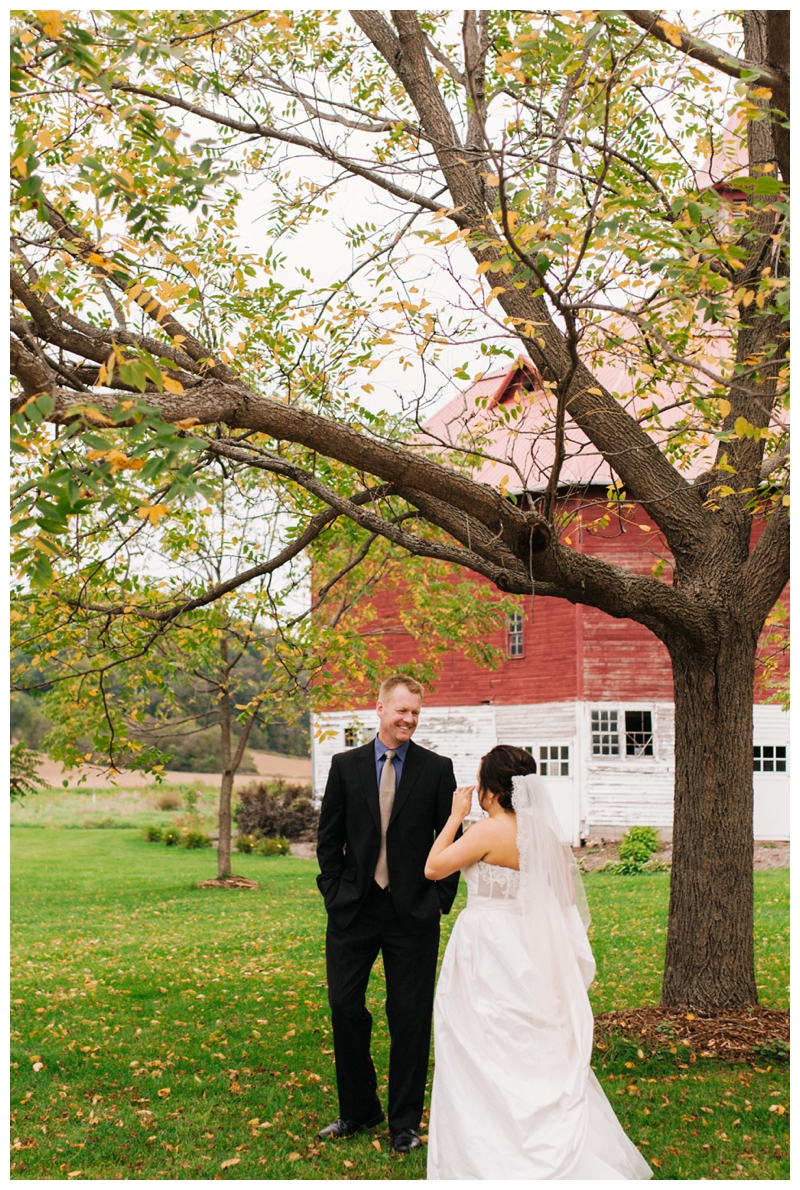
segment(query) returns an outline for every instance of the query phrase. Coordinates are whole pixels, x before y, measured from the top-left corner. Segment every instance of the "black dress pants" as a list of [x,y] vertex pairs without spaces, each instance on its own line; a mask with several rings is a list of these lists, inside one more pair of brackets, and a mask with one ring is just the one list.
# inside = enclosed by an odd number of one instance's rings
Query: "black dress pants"
[[388,1123],[392,1133],[420,1126],[428,1068],[435,978],[439,939],[438,919],[426,932],[412,932],[401,924],[389,892],[373,885],[353,922],[343,930],[329,919],[326,940],[328,990],[332,1021],[340,1117],[361,1122],[374,1119],[382,1110],[377,1094],[377,1079],[370,1052],[372,1017],[365,1005],[365,995],[370,973],[378,953],[382,951],[386,980],[386,1009],[390,1035]]

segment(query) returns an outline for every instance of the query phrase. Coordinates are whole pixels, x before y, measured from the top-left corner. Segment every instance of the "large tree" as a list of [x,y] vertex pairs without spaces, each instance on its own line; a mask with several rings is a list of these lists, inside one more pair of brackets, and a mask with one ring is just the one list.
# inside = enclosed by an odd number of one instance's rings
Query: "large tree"
[[[556,596],[643,623],[665,644],[673,663],[676,725],[673,862],[663,1003],[707,1008],[754,1004],[752,841],[752,709],[758,637],[788,577],[788,452],[783,424],[787,338],[788,11],[740,13],[744,49],[737,57],[715,26],[691,32],[652,12],[398,12],[163,13],[17,17],[14,44],[19,120],[12,363],[29,421],[55,420],[74,443],[107,419],[122,439],[150,416],[125,403],[137,387],[162,423],[176,427],[170,450],[188,441],[209,456],[270,471],[362,529],[416,556],[437,558],[482,574],[504,592]],[[430,364],[454,329],[443,308],[404,293],[379,305],[359,287],[365,279],[385,296],[417,234],[449,271],[465,301],[488,308],[496,332],[522,345],[551,397],[553,463],[545,500],[515,499],[469,478],[470,454],[434,457],[361,407],[351,391],[359,369],[378,364],[380,346],[407,332]],[[371,221],[354,221],[350,240],[363,255],[351,276],[324,293],[281,289],[274,247],[228,288],[219,283],[219,260],[231,261],[236,198],[246,182],[266,179],[275,195],[268,234],[289,235],[320,215],[343,177],[382,198]],[[570,425],[586,436],[661,533],[670,565],[664,574],[641,575],[572,548],[564,538],[556,501]],[[65,479],[59,517],[46,507],[33,530],[32,571],[74,511]],[[695,172],[702,155],[717,163],[738,136],[747,153],[728,158],[726,185],[713,186]],[[203,235],[176,232],[176,212],[202,203]],[[623,392],[602,383],[607,361],[629,378]],[[684,472],[705,451],[710,463],[695,483]],[[332,483],[320,455],[346,465]],[[304,178],[298,159],[318,162]],[[106,296],[114,321],[96,304]]]

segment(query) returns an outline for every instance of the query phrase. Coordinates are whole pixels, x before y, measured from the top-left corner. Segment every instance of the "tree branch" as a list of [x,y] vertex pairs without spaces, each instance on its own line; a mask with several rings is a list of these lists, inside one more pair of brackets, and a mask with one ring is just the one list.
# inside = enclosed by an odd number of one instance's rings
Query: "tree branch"
[[647,10],[621,10],[632,22],[663,43],[736,79],[741,78],[743,72],[753,73],[755,85],[772,88],[785,87],[789,77],[783,72],[741,59],[718,48],[703,39],[694,38],[679,26],[671,23],[654,12]]

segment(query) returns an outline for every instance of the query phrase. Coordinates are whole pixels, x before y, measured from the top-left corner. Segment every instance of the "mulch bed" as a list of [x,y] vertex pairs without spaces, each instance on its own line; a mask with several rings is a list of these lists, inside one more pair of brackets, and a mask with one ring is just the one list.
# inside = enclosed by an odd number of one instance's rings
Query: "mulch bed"
[[198,888],[248,889],[257,890],[259,887],[258,883],[241,876],[234,875],[224,878],[215,878],[206,880],[198,884]]
[[686,1047],[703,1057],[718,1057],[744,1059],[751,1057],[755,1048],[777,1041],[789,1044],[790,1012],[758,1006],[752,1009],[734,1009],[715,1011],[646,1007],[608,1012],[595,1016],[596,1036],[602,1041],[614,1035],[620,1035],[652,1047],[668,1045]]

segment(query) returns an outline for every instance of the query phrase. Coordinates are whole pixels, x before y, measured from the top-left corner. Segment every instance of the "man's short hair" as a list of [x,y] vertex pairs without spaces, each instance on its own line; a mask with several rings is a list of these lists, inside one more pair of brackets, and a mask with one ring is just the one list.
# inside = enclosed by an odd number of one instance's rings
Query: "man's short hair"
[[411,676],[400,673],[396,673],[385,679],[380,686],[378,697],[380,701],[385,702],[388,697],[396,687],[403,686],[407,688],[411,694],[416,695],[422,699],[425,693],[423,686]]

